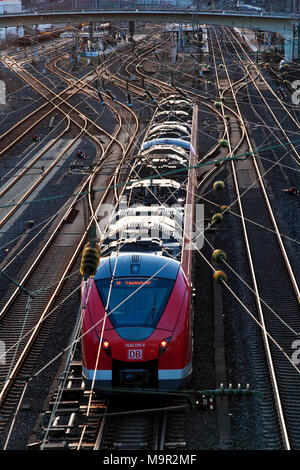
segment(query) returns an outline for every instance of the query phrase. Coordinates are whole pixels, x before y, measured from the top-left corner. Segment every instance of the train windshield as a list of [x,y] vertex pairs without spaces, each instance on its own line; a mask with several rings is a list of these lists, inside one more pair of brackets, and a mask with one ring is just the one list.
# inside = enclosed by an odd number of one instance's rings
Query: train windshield
[[129,278],[118,278],[111,283],[111,279],[106,279],[95,281],[103,304],[109,314],[109,318],[115,328],[128,327],[146,327],[155,328],[164,310],[170,296],[174,284],[174,280],[164,279],[151,279],[141,278],[137,279]]

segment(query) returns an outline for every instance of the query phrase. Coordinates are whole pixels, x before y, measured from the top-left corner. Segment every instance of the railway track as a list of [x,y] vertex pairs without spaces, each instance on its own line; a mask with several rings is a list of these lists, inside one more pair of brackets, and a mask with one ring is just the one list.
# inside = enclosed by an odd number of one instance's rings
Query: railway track
[[[3,196],[8,192],[6,198],[10,201],[9,189],[13,194],[17,183],[21,184],[21,181],[31,168],[38,163],[43,155],[57,144],[59,140],[70,128],[71,122],[76,125],[78,131],[77,136],[68,143],[59,153],[54,161],[44,167],[44,171],[28,189],[18,200],[18,204],[7,210],[7,214],[1,219],[0,224],[2,227],[18,209],[19,205],[26,201],[33,192],[55,167],[69,149],[72,148],[77,141],[85,133],[96,145],[100,152],[104,153],[104,147],[100,138],[102,135],[106,140],[110,138],[110,134],[92,121],[84,116],[82,113],[78,113],[77,109],[63,100],[62,103],[67,106],[64,108],[58,105],[59,109],[63,112],[67,121],[67,126],[62,133],[57,136],[54,141],[47,144],[29,164],[8,184],[2,190],[1,195]],[[43,90],[52,91],[46,87],[26,71],[26,78],[33,87],[44,96]],[[123,119],[117,115],[116,110],[114,110],[118,123],[117,133],[119,133],[128,116],[123,113]],[[79,92],[80,88],[76,86],[71,95],[72,96]],[[116,136],[111,138],[116,141],[116,145],[123,146],[117,142]],[[69,88],[74,88],[74,81]],[[95,134],[91,134],[91,129],[93,129]],[[56,99],[58,96],[53,93]],[[90,95],[97,99],[97,96]],[[111,149],[113,153],[115,149]]]
[[[275,409],[281,436],[280,444],[275,436],[270,436],[270,445],[276,448],[279,444],[286,449],[299,449],[299,411],[296,396],[299,389],[299,373],[284,353],[292,350],[292,344],[300,327],[299,308],[299,289],[289,259],[283,244],[267,193],[261,172],[253,153],[253,148],[246,128],[245,130],[246,147],[241,150],[250,152],[254,156],[243,164],[231,162],[232,172],[242,223],[247,256],[250,268],[259,321],[262,326],[262,332],[270,378],[272,383],[274,406],[274,412],[270,413],[270,399],[265,400],[266,418],[270,420],[274,419]],[[233,89],[227,68],[225,64],[225,71],[235,106],[242,120],[242,114],[236,98],[237,91]],[[272,229],[260,232],[259,237],[251,228],[250,220]],[[218,44],[223,63],[226,64],[217,34],[214,29],[214,40]],[[268,253],[272,253],[272,258],[267,257],[263,247],[268,247]],[[270,337],[280,345],[279,350]],[[259,362],[263,365],[263,358],[259,357]],[[280,277],[280,289],[277,283]]]
[[[13,125],[6,131],[0,135],[0,157],[6,156],[8,151],[45,120],[54,111],[61,113],[64,118],[66,114],[59,105],[60,104],[66,105],[68,100],[77,92],[71,83],[69,87],[57,93],[48,86],[44,85],[31,74],[22,67],[28,63],[23,61],[21,63],[17,62],[15,58],[3,53],[1,57],[1,60],[3,64],[14,72],[18,74],[21,79],[34,90],[37,94],[41,96],[46,100],[43,104]],[[76,126],[76,117],[72,121]],[[90,71],[86,77],[81,78],[86,79],[90,75]],[[58,100],[58,104],[54,102]]]
[[185,448],[186,443],[184,439],[184,423],[188,406],[186,399],[180,397],[175,399],[157,398],[150,398],[146,408],[144,398],[135,397],[134,399],[129,397],[123,405],[122,395],[111,400],[95,395],[90,399],[90,391],[86,390],[82,378],[80,361],[72,360],[62,373],[59,385],[50,397],[48,410],[40,418],[26,448],[30,449],[53,450],[65,449],[72,450],[162,450],[181,449]]
[[[146,417],[134,416],[139,414],[136,409],[137,405],[135,401],[133,405],[133,413],[131,417],[128,409],[123,411],[127,418],[121,419],[119,409],[116,416],[118,417],[106,419],[111,413],[110,408],[104,410],[105,419],[105,424],[98,422],[99,432],[94,434],[95,441],[87,447],[87,442],[89,434],[89,428],[88,423],[90,419],[94,420],[95,416],[89,411],[94,409],[94,397],[90,394],[87,407],[86,420],[81,428],[80,435],[77,436],[77,442],[70,444],[72,448],[82,449],[87,448],[104,448],[107,446],[117,448],[138,448],[159,449],[176,447],[177,448],[183,447],[185,443],[179,431],[175,431],[175,420],[178,424],[178,414],[173,414],[167,410],[165,405],[160,407],[163,409],[158,414],[152,409]],[[51,430],[57,422],[56,417],[53,417],[47,436],[47,441],[42,448],[49,448],[52,444],[51,437]],[[127,177],[127,181],[130,179],[131,175],[135,175],[132,170],[132,166],[125,161],[124,163],[127,169],[124,173],[128,173]],[[115,172],[115,183],[120,182],[120,177],[121,171]],[[115,193],[115,197],[118,201],[122,193],[122,189],[119,193]],[[139,436],[137,436],[136,429],[137,425],[140,431]],[[104,436],[101,443],[99,435]],[[168,442],[165,442],[166,435]],[[182,415],[181,420],[185,419]],[[63,440],[67,437],[64,435]],[[173,412],[174,407],[171,406]],[[110,439],[113,438],[113,443]],[[55,449],[55,443],[53,445]]]
[[[35,294],[29,296],[30,302],[21,294],[22,290],[17,288],[7,300],[0,313],[1,331],[8,347],[6,358],[6,366],[2,367],[1,376],[3,380],[0,395],[0,401],[2,414],[1,429],[4,429],[19,396],[26,385],[22,377],[24,367],[32,370],[32,363],[26,365],[27,356],[35,342],[43,323],[47,317],[65,279],[76,260],[82,247],[91,224],[95,217],[93,213],[86,227],[83,214],[89,210],[84,198],[77,196],[62,216],[52,235],[47,241],[33,263],[25,269],[25,273],[19,283],[29,292]],[[103,174],[99,173],[103,165],[111,164],[111,168],[117,167],[126,155],[138,130],[138,122],[135,116],[135,126],[132,126],[132,134],[126,145],[122,145],[118,140],[118,136],[123,139],[123,122],[120,118],[115,135],[110,135],[96,125],[98,135],[100,130],[110,139],[106,148],[102,147],[102,155],[95,167],[95,172],[88,177],[79,189],[80,193],[91,189],[95,183],[108,189],[98,194],[93,203],[97,209],[108,197],[110,192],[109,188],[114,180],[114,175]],[[70,218],[77,235],[73,236],[65,235],[66,223]],[[55,265],[53,261],[59,252],[60,262]],[[41,288],[41,284],[49,286],[45,289]],[[94,141],[99,139],[91,135]],[[20,311],[25,314],[20,316]]]
[[[270,93],[273,99],[286,114],[290,121],[290,124],[296,129],[300,130],[299,122],[294,117],[284,103],[279,98],[258,68],[256,63],[252,61],[244,47],[237,41],[235,37],[229,29],[225,31],[226,36],[230,41],[238,57],[241,57],[242,53],[247,60],[245,65],[245,60],[241,62],[246,69],[246,64],[249,73],[259,76],[260,80]],[[257,80],[253,80],[253,85],[261,99],[265,108],[267,109],[272,119],[276,123],[276,127],[279,129],[285,140],[289,144],[289,148],[293,151],[294,158],[298,165],[300,164],[300,155],[295,146],[288,135],[288,133],[285,129],[273,110],[268,101],[264,96],[259,85],[257,84]]]
[[[273,338],[282,345],[284,337],[284,352],[290,348],[294,331],[299,331],[298,306],[299,293],[287,255],[285,251],[272,209],[267,197],[261,170],[255,161],[253,145],[244,122],[238,99],[239,93],[257,80],[260,71],[246,68],[242,78],[233,82],[226,67],[222,79],[214,56],[215,70],[220,97],[227,95],[229,104],[223,103],[220,111],[197,93],[189,92],[190,96],[199,101],[218,117],[223,127],[219,138],[228,140],[229,148],[219,149],[217,144],[199,162],[218,154],[219,158],[236,154],[238,150],[242,153],[250,153],[251,157],[241,163],[230,162],[239,211],[243,227],[259,320]],[[123,408],[98,397],[85,389],[81,379],[80,364],[69,357],[60,383],[49,403],[49,410],[44,416],[38,436],[29,448],[56,449],[147,449],[156,450],[185,448],[185,441],[182,431],[185,414],[171,408],[184,407],[185,403],[162,400],[151,403],[150,409],[144,410],[144,402],[129,403]],[[98,211],[102,201],[116,204],[124,191],[115,186],[136,175],[126,155],[131,147],[139,127],[137,117],[121,102],[112,103],[104,91],[107,105],[115,115],[121,105],[124,120],[120,120],[114,136],[105,135],[108,141],[107,146],[101,148],[101,157],[93,173],[79,190],[88,192],[88,199],[78,199],[62,218],[62,231],[68,215],[76,213],[81,203],[91,214],[83,238],[72,239],[72,245],[78,244],[78,254],[92,223],[99,223]],[[292,410],[298,407],[293,397],[297,395],[296,370],[286,371],[286,359],[265,334],[263,340],[269,356],[269,370],[273,380],[274,399],[267,396],[265,405],[266,413],[265,420],[278,421],[282,437],[270,436],[269,447],[298,448],[299,436]],[[77,79],[57,65],[63,54],[52,60],[49,66],[50,70],[68,83],[66,90],[73,96],[82,93],[92,98],[96,97],[95,89],[89,82],[99,76],[125,89],[128,85],[130,91],[140,97],[145,95],[145,90],[115,75],[109,68],[116,65],[118,58],[111,57],[108,65],[101,65],[88,77]],[[20,362],[15,364],[13,371],[6,371],[7,390],[2,390],[0,399],[4,407],[3,415],[8,419],[26,383],[25,375],[29,375],[33,365],[25,366]],[[72,106],[67,97],[56,95],[36,78],[28,74],[38,93],[45,97],[70,121],[82,131],[83,127],[75,117],[76,106]],[[60,282],[48,268],[44,271],[35,270],[37,278],[22,282],[30,292],[38,292],[42,276],[49,285],[63,282],[70,271],[72,264],[68,264],[68,269],[60,272]],[[134,67],[135,72],[145,83],[156,86],[161,96],[176,93],[175,87],[142,73],[134,64],[136,58],[125,68]],[[23,336],[25,326],[34,330],[39,321],[31,317],[33,324],[22,324],[18,321],[17,312],[28,310],[27,298],[23,295],[25,302],[16,304],[15,316],[10,317],[5,335],[9,337],[12,323],[21,325],[16,336]],[[267,253],[262,257],[257,241],[257,234],[250,230],[252,221],[272,228],[261,235],[261,243],[267,244],[272,254],[272,260]],[[45,302],[42,292],[30,300],[30,309],[44,311],[41,324],[50,312],[41,305]],[[84,118],[84,130],[87,135],[99,137],[100,128],[90,119]],[[70,259],[71,253],[67,253],[63,240],[64,236],[57,232],[58,242],[54,242],[54,248]],[[109,182],[104,183],[100,171],[106,164],[113,169]],[[121,133],[121,128],[132,119],[135,134],[128,140],[128,131]],[[281,315],[292,329],[287,333],[286,326],[274,317],[268,306]],[[107,189],[104,195],[97,193],[96,200],[91,197],[93,188],[103,187],[106,183]],[[203,182],[209,180],[219,169],[213,166],[203,175]],[[216,33],[214,42],[225,65],[226,60]],[[274,289],[279,272],[285,295],[283,300],[282,290]],[[45,265],[50,266],[54,251],[48,251]],[[149,48],[141,54],[142,61],[150,53]],[[78,264],[75,256],[72,260],[74,271]],[[5,321],[7,315],[0,312],[0,321]],[[24,350],[28,347],[20,341],[19,348]],[[260,356],[259,363],[264,364],[264,357]],[[230,114],[230,121],[226,120],[225,113]],[[10,385],[18,383],[18,387],[12,389]],[[115,187],[113,191],[108,190],[112,183]],[[274,273],[274,262],[279,269]],[[50,299],[49,308],[53,308],[53,304]],[[270,283],[265,281],[266,272]],[[58,294],[54,293],[51,298],[55,299]],[[16,344],[15,337],[10,344]],[[259,374],[265,371],[257,369]],[[12,354],[19,355],[12,350]]]
[[[40,124],[46,118],[51,114],[55,107],[48,98],[47,91],[45,95],[40,93],[46,100],[44,103],[21,119],[6,131],[0,135],[0,158],[6,156],[7,152]],[[14,67],[21,68],[22,64],[16,63],[15,59],[3,53],[1,57],[2,63],[11,70],[15,72]],[[66,90],[63,90],[57,95],[61,97]],[[24,80],[27,85],[30,85],[26,79]],[[24,77],[27,74],[23,71]],[[20,78],[22,79],[21,73],[19,73]]]
[[145,399],[136,398],[133,400],[129,398],[125,407],[108,409],[108,415],[104,430],[103,441],[100,448],[103,450],[152,450],[156,451],[170,449],[184,449],[186,445],[184,429],[184,421],[186,418],[186,408],[188,408],[186,400],[179,398],[173,400],[164,398],[156,399],[151,398],[147,407],[145,407]]
[[[291,265],[284,249],[280,234],[278,230],[275,218],[270,205],[258,166],[254,165],[253,170],[246,164],[237,166],[250,176],[248,183],[257,186],[256,179],[260,182],[262,193],[262,202],[255,200],[258,206],[253,207],[254,195],[257,199],[256,187],[253,187],[249,195],[249,204],[244,194],[241,202],[240,187],[249,191],[239,172],[235,170],[235,164],[231,163],[235,178],[235,186],[243,220],[244,234],[247,228],[251,236],[252,249],[256,254],[255,263],[251,259],[250,266],[254,264],[257,270],[264,265],[257,249],[253,248],[257,242],[253,230],[251,234],[251,221],[258,220],[255,216],[257,207],[265,207],[264,212],[260,214],[258,224],[272,227],[270,237],[272,243],[268,241],[266,245],[271,247],[277,255],[279,270],[286,278],[284,285],[289,293],[289,308],[287,313],[285,310],[282,292],[278,293],[277,298],[281,297],[281,304],[274,301],[274,289],[271,288],[272,282],[262,288],[261,286],[266,283],[261,273],[266,271],[261,269],[259,279],[262,292],[261,297],[266,303],[262,305],[259,292],[256,293],[258,308],[267,318],[267,332],[272,322],[271,336],[273,333],[280,344],[284,328],[283,323],[274,319],[267,306],[271,306],[273,312],[279,309],[275,307],[280,305],[280,310],[285,313],[284,318],[288,325],[292,325],[290,332],[285,331],[283,351],[290,350],[295,336],[295,332],[299,331],[298,301],[299,297],[299,291]],[[284,448],[290,448],[289,438],[287,434],[287,428],[286,419],[291,421],[292,410],[296,402],[291,396],[289,406],[287,404],[291,383],[294,391],[292,395],[296,394],[298,374],[289,363],[290,369],[288,382],[285,388],[281,388],[284,378],[282,374],[280,392],[278,386],[272,383],[275,390],[274,397],[277,408],[282,437],[282,444]],[[249,83],[255,83],[259,75],[258,70],[251,74],[245,69],[246,75],[235,83],[231,82],[226,68],[227,78],[229,82],[223,91],[224,96],[227,90],[233,95],[233,104],[238,112],[238,122],[242,134],[247,139],[243,146],[239,148],[243,152],[251,154],[253,149],[244,125],[243,120],[236,98],[237,93]],[[292,445],[297,447],[298,434],[297,429],[297,417],[289,425],[289,434],[294,441]],[[284,367],[283,365],[286,360],[280,352],[272,345],[268,347],[272,349],[273,355],[277,356],[276,361],[276,370]],[[278,446],[278,441],[274,436],[270,440],[272,445]],[[274,269],[274,258],[272,258],[272,268],[268,269],[268,274],[273,268],[273,276],[275,276]],[[232,143],[232,135],[227,131],[228,142]],[[230,143],[229,148],[229,154],[234,156],[234,151]],[[282,400],[287,411],[284,417],[282,410]],[[222,88],[225,83],[218,82],[218,89]],[[269,365],[272,375],[272,359],[269,359]],[[250,256],[249,239],[247,235],[248,252]],[[254,271],[253,273],[254,285],[257,285]],[[270,341],[265,334],[265,344]],[[247,83],[242,83],[247,75],[248,77]],[[223,109],[229,111],[228,107],[223,105]],[[216,75],[218,79],[218,71],[216,67]],[[221,48],[219,55],[223,56]],[[264,321],[261,315],[262,326]],[[269,415],[266,419],[272,419]],[[251,173],[255,169],[256,173]]]

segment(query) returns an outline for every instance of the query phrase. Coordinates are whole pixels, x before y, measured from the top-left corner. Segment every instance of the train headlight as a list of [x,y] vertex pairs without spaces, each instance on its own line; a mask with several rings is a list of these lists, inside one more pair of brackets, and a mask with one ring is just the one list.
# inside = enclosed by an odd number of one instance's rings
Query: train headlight
[[103,340],[102,342],[102,346],[104,350],[105,350],[108,355],[112,354],[111,353],[111,345],[109,341],[107,340]]
[[159,347],[159,355],[161,355],[166,349],[171,339],[171,337],[167,338],[163,340],[161,340]]

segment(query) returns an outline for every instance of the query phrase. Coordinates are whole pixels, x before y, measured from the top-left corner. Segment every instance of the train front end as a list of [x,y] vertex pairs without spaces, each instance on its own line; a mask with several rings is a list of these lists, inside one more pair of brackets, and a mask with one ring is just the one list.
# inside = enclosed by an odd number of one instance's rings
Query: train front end
[[103,391],[116,387],[137,387],[167,389],[176,389],[188,382],[192,369],[192,357],[190,303],[190,284],[179,262],[173,259],[146,253],[126,253],[102,259],[94,278],[84,282],[82,287],[83,327],[82,349],[83,357],[83,375],[88,387]]

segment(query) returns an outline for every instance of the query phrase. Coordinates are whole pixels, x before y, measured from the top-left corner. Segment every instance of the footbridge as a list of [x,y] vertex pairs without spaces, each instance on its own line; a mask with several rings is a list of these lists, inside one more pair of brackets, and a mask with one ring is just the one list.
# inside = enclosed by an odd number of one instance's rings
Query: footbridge
[[65,11],[41,11],[14,13],[9,13],[0,14],[0,27],[4,27],[28,25],[43,24],[102,22],[104,23],[117,21],[126,22],[182,23],[192,23],[217,25],[221,26],[225,25],[240,28],[273,32],[279,33],[284,37],[285,43],[285,56],[287,60],[291,60],[299,56],[300,48],[299,39],[300,19],[299,15],[284,13],[265,13],[229,11],[224,10],[216,11],[182,10],[143,10],[138,7],[133,10],[103,10],[99,9],[95,10]]

